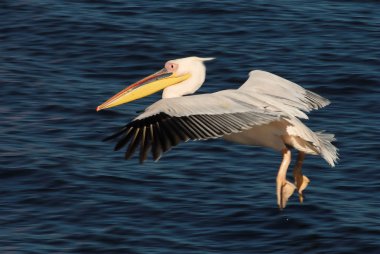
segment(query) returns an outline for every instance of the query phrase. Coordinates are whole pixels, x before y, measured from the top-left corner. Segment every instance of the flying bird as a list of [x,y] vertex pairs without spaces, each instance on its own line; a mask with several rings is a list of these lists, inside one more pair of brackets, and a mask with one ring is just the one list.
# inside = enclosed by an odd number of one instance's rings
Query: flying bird
[[[329,100],[292,82],[271,73],[259,70],[250,71],[248,80],[237,89],[223,90],[215,93],[186,96],[195,93],[205,81],[206,73],[204,62],[214,58],[187,57],[179,59],[167,61],[163,69],[127,87],[97,107],[97,111],[127,103],[163,90],[162,99],[149,106],[145,111],[105,140],[117,140],[115,151],[129,144],[125,154],[126,159],[130,158],[139,146],[139,158],[141,163],[146,159],[150,150],[153,158],[157,162],[163,153],[179,143],[191,140],[203,140],[219,138],[241,144],[271,148],[282,153],[283,158],[279,168],[276,180],[276,186],[277,204],[281,210],[285,207],[290,196],[297,190],[300,202],[304,199],[303,192],[310,180],[302,173],[302,165],[306,154],[319,155],[333,167],[338,159],[337,149],[332,143],[335,139],[333,134],[321,132],[314,132],[299,120],[308,118],[306,113],[326,106],[330,103]],[[294,183],[286,179],[288,167],[291,161],[291,148],[298,150],[297,160],[293,171]]]

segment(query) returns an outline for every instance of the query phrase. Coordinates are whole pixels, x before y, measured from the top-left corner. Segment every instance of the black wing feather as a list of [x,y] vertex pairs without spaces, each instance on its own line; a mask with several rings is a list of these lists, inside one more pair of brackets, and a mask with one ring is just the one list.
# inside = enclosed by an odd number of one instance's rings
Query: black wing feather
[[132,127],[128,127],[130,128],[127,128],[125,133],[121,132],[116,135],[116,137],[114,133],[113,137],[114,135],[113,139],[120,135],[122,135],[121,136],[116,145],[114,149],[114,151],[118,151],[119,150],[129,141],[132,136],[134,132],[134,128]]
[[223,114],[204,114],[176,117],[178,116],[171,116],[165,113],[161,113],[142,119],[135,120],[125,126],[119,131],[112,135],[106,138],[106,140],[118,139],[115,150],[119,150],[129,142],[124,158],[128,159],[132,156],[139,144],[140,146],[140,152],[139,159],[140,163],[147,159],[148,152],[151,150],[152,156],[155,161],[161,157],[162,153],[168,151],[172,147],[177,145],[180,141],[185,142],[189,140],[194,140],[215,138],[235,132],[239,132],[258,124],[262,124],[268,122],[278,119],[278,114],[277,116],[254,112],[241,112],[243,113]]
[[150,135],[149,137],[150,131],[150,126],[143,126],[142,129],[140,144],[140,152],[139,161],[141,165],[147,158],[147,155],[150,148]]
[[153,158],[155,161],[159,159],[161,157],[162,151],[162,147],[161,142],[159,137],[159,133],[156,124],[153,124],[152,127],[152,137],[153,135],[152,144],[152,154]]
[[140,128],[136,128],[132,139],[130,142],[130,143],[125,154],[125,157],[126,159],[130,159],[137,147],[140,142],[141,129]]

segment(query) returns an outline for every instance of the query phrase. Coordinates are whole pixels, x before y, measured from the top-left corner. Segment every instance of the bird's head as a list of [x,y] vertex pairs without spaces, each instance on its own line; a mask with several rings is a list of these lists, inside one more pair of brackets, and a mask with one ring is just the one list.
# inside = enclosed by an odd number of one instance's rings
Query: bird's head
[[206,69],[203,63],[205,61],[211,60],[214,58],[187,57],[185,58],[171,60],[166,62],[164,68],[157,72],[144,78],[137,82],[127,87],[97,107],[97,111],[104,109],[113,107],[139,99],[165,89],[164,93],[164,97],[176,97],[195,92],[204,82],[206,73]]

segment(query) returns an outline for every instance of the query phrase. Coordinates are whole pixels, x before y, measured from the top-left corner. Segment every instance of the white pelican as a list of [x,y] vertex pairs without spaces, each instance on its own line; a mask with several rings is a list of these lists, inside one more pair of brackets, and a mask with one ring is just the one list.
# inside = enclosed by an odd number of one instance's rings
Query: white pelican
[[[264,71],[254,70],[249,73],[249,78],[240,88],[220,91],[216,93],[184,96],[196,92],[205,81],[206,69],[203,62],[214,58],[187,57],[166,62],[163,69],[129,86],[97,107],[97,111],[127,103],[163,90],[162,99],[148,107],[144,112],[107,139],[118,139],[115,150],[119,150],[129,142],[125,156],[128,160],[140,144],[140,160],[141,164],[147,157],[147,153],[151,150],[153,159],[157,161],[161,156],[165,152],[182,141],[195,140],[202,140],[221,137],[226,140],[242,144],[272,148],[282,153],[283,159],[278,171],[276,182],[277,203],[280,209],[284,209],[290,196],[297,190],[300,202],[303,202],[303,190],[307,187],[309,180],[302,172],[301,167],[306,154],[320,155],[333,167],[338,158],[337,149],[331,142],[335,140],[334,135],[321,132],[314,132],[302,123],[299,119],[309,119],[305,113],[321,108],[329,104],[328,100],[287,80],[275,75]],[[298,150],[297,162],[293,171],[294,184],[286,179],[287,170],[291,160],[291,148]]]

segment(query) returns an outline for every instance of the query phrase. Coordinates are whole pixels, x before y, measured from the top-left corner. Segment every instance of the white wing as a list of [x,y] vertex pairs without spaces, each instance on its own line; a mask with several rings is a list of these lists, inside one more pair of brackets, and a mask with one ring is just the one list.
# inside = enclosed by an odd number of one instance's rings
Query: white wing
[[125,126],[118,132],[106,139],[119,139],[114,150],[118,150],[129,142],[129,145],[126,152],[126,158],[130,158],[140,144],[140,162],[142,162],[147,158],[147,154],[151,148],[154,160],[159,159],[162,153],[168,150],[182,141],[205,139],[221,137],[227,134],[240,132],[253,126],[265,124],[278,120],[283,116],[280,111],[269,111],[266,107],[269,105],[258,103],[248,103],[252,98],[236,90],[226,90],[215,93],[173,98],[162,99],[148,107],[145,112],[136,118],[130,123]]
[[308,112],[312,110],[321,108],[330,104],[329,100],[320,96],[315,93],[305,89],[298,85],[290,81],[268,72],[257,70],[249,72],[249,78],[239,89],[240,91],[255,95],[258,98],[290,115],[292,115],[301,118],[309,118],[304,114],[303,114],[298,111]]
[[140,163],[147,159],[147,154],[151,149],[154,160],[160,159],[161,154],[182,141],[205,139],[221,137],[227,134],[240,132],[254,126],[266,124],[280,119],[307,118],[305,112],[328,105],[328,100],[289,81],[270,73],[261,71],[252,71],[248,80],[237,90],[226,90],[214,93],[173,98],[162,99],[148,107],[145,112],[137,117],[118,132],[106,139],[119,139],[114,150],[119,150],[129,142],[126,154],[127,159],[131,157],[136,149],[140,144]]

